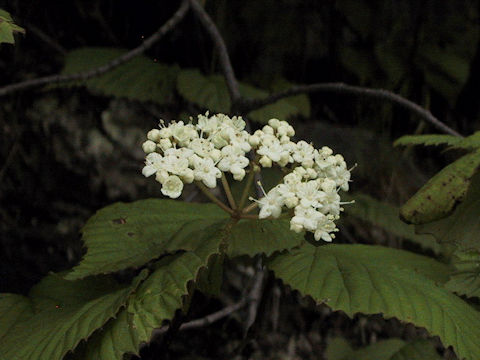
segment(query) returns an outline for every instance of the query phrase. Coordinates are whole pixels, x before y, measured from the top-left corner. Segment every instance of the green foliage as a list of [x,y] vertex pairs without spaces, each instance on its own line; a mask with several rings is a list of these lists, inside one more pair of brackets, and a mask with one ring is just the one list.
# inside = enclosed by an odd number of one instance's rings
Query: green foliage
[[[195,69],[181,70],[178,77],[177,86],[178,92],[187,100],[212,112],[230,113],[231,102],[226,84],[224,78],[220,75],[205,76]],[[293,115],[301,114],[309,117],[310,108],[307,96],[294,96],[280,101],[249,113],[249,117],[254,121],[262,123],[272,118],[286,119]],[[247,98],[263,98],[268,96],[268,92],[254,87],[250,85],[239,82],[240,93]],[[287,86],[285,82],[279,82],[276,86],[277,89],[283,89]]]
[[13,34],[17,32],[20,33],[25,33],[24,29],[14,23],[13,19],[9,13],[1,9],[0,10],[0,44],[5,43],[14,44],[15,40]]
[[116,203],[97,212],[87,223],[83,229],[83,241],[88,250],[84,258],[79,265],[66,275],[66,279],[76,279],[97,274],[113,272],[131,267],[137,267],[165,253],[180,250],[191,250],[197,246],[199,238],[180,236],[184,234],[189,235],[192,231],[200,229],[207,223],[218,222],[226,219],[226,214],[213,204],[191,204],[170,200],[148,199],[130,203]]
[[456,268],[456,272],[451,275],[450,280],[446,283],[446,287],[450,290],[460,295],[464,295],[468,297],[476,297],[480,298],[480,252],[472,250],[470,251],[460,251],[455,253],[454,264]]
[[345,339],[341,338],[334,338],[329,344],[326,351],[328,360],[369,360],[373,359],[378,360],[438,360],[442,359],[435,350],[431,342],[424,340],[418,340],[408,343],[400,339],[394,338],[378,342],[354,351]]
[[[30,299],[25,298],[18,303],[22,305],[14,308],[10,307],[9,311],[18,311],[18,313],[1,314],[2,319],[5,315],[10,317],[14,316],[24,318],[10,328],[6,334],[1,338],[0,347],[0,352],[6,359],[19,360],[25,360],[62,359],[67,352],[74,349],[80,341],[89,337],[95,330],[103,325],[117,314],[121,307],[125,305],[129,296],[136,288],[144,277],[146,273],[142,273],[130,286],[122,286],[107,278],[91,278],[74,281],[63,280],[59,275],[49,275],[31,290]],[[33,314],[27,318],[24,309]],[[27,306],[26,302],[30,302],[31,312]]]
[[[134,100],[143,101],[152,101],[161,105],[171,102],[179,69],[178,66],[174,66],[158,63],[145,56],[140,55],[110,71],[101,76],[95,77],[86,81],[76,81],[58,85],[59,86],[86,86],[89,90],[109,96],[122,97]],[[92,70],[107,64],[125,53],[124,49],[93,47],[87,47],[74,50],[68,53],[65,59],[65,65],[61,74],[72,74]]]
[[416,232],[423,234],[432,234],[440,242],[454,245],[463,250],[480,250],[480,224],[479,220],[480,208],[480,173],[473,177],[470,187],[464,201],[458,205],[454,212],[446,218],[421,225],[416,225]]
[[289,230],[289,220],[285,219],[279,219],[275,220],[257,220],[241,221],[232,228],[227,254],[232,257],[244,255],[253,256],[260,253],[265,254],[269,256],[275,252],[293,248],[299,245],[303,242],[304,234],[297,234]]
[[461,139],[455,144],[453,144],[452,148],[455,149],[473,150],[478,149],[480,148],[480,131],[478,131],[473,134],[463,139]]
[[449,145],[452,146],[457,145],[462,139],[458,137],[452,135],[434,134],[428,135],[409,135],[403,136],[396,140],[393,144],[395,146],[423,145],[426,146]]
[[446,346],[452,345],[459,356],[468,360],[477,359],[480,352],[480,344],[476,341],[480,336],[479,328],[480,314],[460,299],[446,290],[441,285],[449,275],[448,267],[431,259],[399,250],[363,245],[330,245],[315,247],[306,243],[304,246],[287,254],[276,255],[268,264],[275,274],[294,289],[298,290],[304,295],[309,295],[318,302],[324,302],[335,310],[341,310],[351,317],[356,313],[375,314],[381,313],[386,318],[395,317],[403,321],[424,327],[433,335],[438,335]]
[[379,201],[365,194],[355,193],[351,194],[342,194],[342,198],[346,201],[355,200],[354,204],[345,206],[346,215],[350,215],[380,227],[389,232],[399,237],[409,240],[418,244],[427,249],[431,249],[436,253],[440,252],[440,247],[433,236],[427,235],[419,235],[415,234],[414,226],[406,224],[399,219],[399,208],[384,202]]
[[480,165],[480,149],[462,157],[443,169],[432,178],[412,197],[401,208],[400,215],[406,222],[416,224],[425,224],[444,217],[451,213],[457,203],[463,199],[466,193],[472,177]]

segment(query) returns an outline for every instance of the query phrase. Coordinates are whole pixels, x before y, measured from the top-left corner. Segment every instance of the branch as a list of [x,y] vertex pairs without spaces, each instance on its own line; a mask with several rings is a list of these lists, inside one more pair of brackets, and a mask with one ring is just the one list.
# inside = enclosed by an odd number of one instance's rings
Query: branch
[[23,81],[18,83],[5,86],[0,89],[0,96],[2,96],[22,90],[48,84],[60,83],[75,80],[87,80],[91,78],[99,76],[119,66],[144,52],[151,47],[158,41],[168,32],[176,26],[184,17],[189,7],[188,0],[183,0],[179,8],[169,20],[152,35],[148,38],[139,46],[106,64],[95,69],[70,75],[53,75],[35,79]]
[[[236,303],[228,306],[216,312],[210,314],[202,318],[193,320],[180,325],[179,330],[180,331],[191,329],[204,327],[209,325],[223,318],[228,316],[243,307],[248,303],[248,299],[243,299]],[[169,325],[165,325],[160,328],[152,330],[151,340],[165,333],[169,329]]]
[[248,99],[244,101],[244,111],[249,112],[270,104],[289,96],[314,92],[325,92],[336,93],[342,95],[349,95],[364,96],[389,101],[406,109],[422,118],[444,132],[459,137],[464,137],[453,129],[449,127],[432,115],[430,111],[403,97],[390,91],[383,89],[374,89],[357,86],[349,85],[342,83],[319,83],[317,84],[294,86],[284,91],[274,94],[262,99]]
[[226,83],[233,106],[238,102],[243,100],[239,90],[238,82],[237,80],[231,63],[226,45],[218,29],[208,14],[197,0],[189,0],[191,6],[193,11],[209,34],[219,55],[219,59],[222,72],[225,78]]

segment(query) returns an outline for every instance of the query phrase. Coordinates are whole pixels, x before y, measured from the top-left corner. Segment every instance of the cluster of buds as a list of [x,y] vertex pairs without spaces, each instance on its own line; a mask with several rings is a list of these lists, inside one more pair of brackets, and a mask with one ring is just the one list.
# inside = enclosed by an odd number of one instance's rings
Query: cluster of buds
[[[230,173],[234,180],[240,181],[244,179],[246,172],[245,168],[251,163],[246,154],[250,151],[254,153],[252,168],[279,166],[286,174],[282,180],[267,193],[262,189],[265,196],[257,200],[250,198],[260,209],[258,218],[278,218],[284,209],[291,213],[290,227],[294,232],[308,231],[313,233],[316,240],[332,241],[337,230],[335,223],[343,209],[338,190],[348,191],[350,178],[350,173],[342,156],[333,154],[332,150],[327,147],[316,149],[305,141],[292,142],[291,138],[296,133],[288,122],[272,119],[262,129],[250,134],[245,131],[245,123],[241,117],[229,117],[223,114],[218,114],[211,116],[207,115],[199,115],[196,123],[171,122],[167,127],[162,120],[159,129],[150,130],[147,135],[148,140],[142,146],[146,154],[146,164],[142,172],[146,176],[156,175],[156,180],[162,184],[162,193],[171,198],[179,197],[183,189],[183,185],[197,181],[209,188],[215,188],[223,173]],[[251,205],[244,209],[253,209],[256,205]]]

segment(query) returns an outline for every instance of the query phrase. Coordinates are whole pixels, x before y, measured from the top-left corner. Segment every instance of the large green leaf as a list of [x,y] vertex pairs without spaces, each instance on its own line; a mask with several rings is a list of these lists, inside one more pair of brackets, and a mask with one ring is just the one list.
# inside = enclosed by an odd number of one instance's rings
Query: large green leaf
[[268,256],[277,251],[288,250],[300,245],[304,240],[304,234],[298,234],[289,230],[289,220],[285,219],[278,219],[274,220],[250,220],[242,221],[232,227],[227,253],[230,257],[245,255],[253,256],[260,253],[264,253]]
[[457,203],[462,200],[466,193],[470,182],[471,177],[475,174],[476,170],[480,165],[480,149],[469,154],[465,155],[453,163],[444,168],[432,178],[411,198],[402,206],[400,214],[406,222],[416,224],[424,224],[444,217],[451,213]]
[[49,275],[31,290],[32,303],[36,311],[34,315],[10,328],[0,343],[0,354],[10,360],[61,360],[67,352],[74,349],[80,341],[87,338],[95,331],[116,315],[121,307],[125,305],[129,296],[145,276],[143,272],[130,286],[121,286],[105,278],[91,278],[74,281],[66,281],[58,275]]
[[[343,360],[373,360],[371,359],[380,360],[390,360],[392,356],[400,350],[405,345],[405,341],[399,339],[394,338],[382,341],[381,341],[362,348],[357,350],[352,354],[342,359]],[[426,358],[421,360],[427,360]]]
[[462,139],[458,137],[452,135],[436,134],[431,134],[429,135],[409,135],[403,136],[396,140],[393,144],[395,146],[421,145],[427,146],[448,145],[452,146],[458,144]]
[[[146,56],[140,55],[110,71],[100,76],[84,81],[78,81],[57,85],[60,86],[80,86],[84,85],[90,90],[102,93],[108,96],[125,97],[129,99],[141,101],[151,101],[161,104],[171,102],[177,78],[179,67],[155,62]],[[88,47],[74,50],[68,53],[65,60],[65,64],[62,74],[72,74],[92,70],[106,64],[125,53],[128,50],[104,47]]]
[[[206,76],[195,69],[188,69],[180,71],[177,81],[177,87],[178,91],[185,99],[206,109],[212,112],[216,112],[229,113],[231,106],[231,102],[226,84],[223,76],[219,75]],[[291,98],[283,99],[275,103],[254,111],[248,114],[251,119],[257,122],[265,123],[271,118],[285,119],[293,115],[299,114],[308,115],[310,109],[304,106],[305,98],[302,99],[303,102],[299,102],[298,97]],[[239,90],[242,95],[249,98],[263,98],[268,96],[268,92],[244,83],[239,83]]]
[[137,354],[140,343],[149,341],[153,330],[161,327],[165,321],[173,318],[176,310],[182,308],[184,296],[188,294],[187,286],[189,282],[197,279],[201,270],[206,266],[218,251],[222,238],[221,225],[216,224],[207,228],[202,235],[193,234],[189,236],[200,236],[205,245],[200,249],[179,254],[166,256],[155,264],[156,270],[147,278],[130,299],[128,309],[119,314],[117,318],[112,320],[88,340],[87,345],[80,358],[91,360],[121,359],[124,353]]
[[21,295],[14,294],[2,293],[0,296],[0,342],[2,342],[3,336],[7,334],[10,330],[16,323],[24,321],[30,317],[34,314],[33,307],[29,298]]
[[445,218],[425,224],[416,226],[416,232],[423,234],[432,234],[439,242],[453,244],[464,250],[480,250],[480,173],[473,177],[470,187],[464,201],[459,205],[451,215]]
[[404,340],[394,338],[380,341],[354,351],[345,339],[341,338],[335,338],[328,346],[326,351],[328,360],[416,360],[439,360],[443,359],[439,356],[431,342],[427,340],[417,340],[407,344]]
[[24,29],[15,24],[10,14],[4,10],[0,9],[0,43],[7,43],[14,44],[15,40],[13,35],[15,32],[26,33]]
[[341,199],[346,201],[355,200],[354,204],[345,207],[345,212],[348,214],[378,226],[395,235],[419,244],[425,248],[431,249],[437,253],[440,251],[440,246],[436,241],[434,237],[430,235],[419,235],[415,234],[415,229],[413,225],[406,224],[399,219],[399,208],[384,202],[379,201],[365,194],[356,193],[348,194],[343,193]]
[[448,289],[461,295],[465,295],[468,297],[480,297],[480,252],[478,251],[460,251],[455,254],[454,264],[457,271],[453,273],[446,285]]
[[392,360],[439,360],[443,359],[436,351],[434,347],[430,341],[426,340],[418,340],[404,346],[389,359]]
[[80,264],[66,275],[66,279],[75,279],[97,274],[113,272],[131,267],[137,267],[169,251],[190,250],[198,246],[199,237],[187,237],[179,238],[175,236],[177,232],[181,231],[188,223],[197,221],[197,226],[189,231],[199,230],[208,222],[223,221],[228,215],[213,204],[204,204],[186,203],[178,201],[161,199],[148,199],[129,203],[117,203],[104,208],[97,212],[87,223],[83,229],[83,239],[87,252]]
[[361,245],[329,245],[316,247],[306,244],[299,249],[293,250],[288,254],[279,254],[267,264],[284,282],[305,295],[309,295],[318,302],[324,302],[335,310],[341,310],[351,317],[356,313],[381,314],[387,318],[395,317],[403,321],[424,327],[433,335],[438,335],[446,346],[452,345],[460,357],[469,360],[477,360],[480,356],[480,327],[480,314],[459,298],[445,289],[441,285],[448,275],[449,271],[448,267],[429,258],[399,250]]

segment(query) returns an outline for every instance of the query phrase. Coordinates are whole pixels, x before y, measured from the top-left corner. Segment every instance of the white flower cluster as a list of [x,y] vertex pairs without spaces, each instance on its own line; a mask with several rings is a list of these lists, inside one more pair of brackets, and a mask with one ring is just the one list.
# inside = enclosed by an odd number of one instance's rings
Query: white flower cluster
[[285,121],[270,119],[267,125],[251,134],[244,131],[245,123],[241,117],[229,117],[220,113],[209,117],[208,113],[204,116],[199,114],[197,124],[185,124],[181,122],[173,122],[166,127],[161,121],[160,129],[153,129],[147,135],[148,140],[142,145],[146,154],[146,165],[142,171],[145,176],[156,174],[156,180],[162,184],[162,193],[172,198],[179,197],[183,189],[183,184],[200,181],[209,188],[216,188],[216,180],[222,176],[222,172],[230,172],[235,180],[241,181],[245,176],[245,169],[249,163],[246,153],[253,149],[255,156],[255,162],[264,167],[271,167],[277,165],[289,173],[260,200],[249,199],[258,202],[260,219],[271,217],[278,218],[285,207],[294,213],[290,223],[291,230],[296,232],[307,231],[314,233],[315,240],[331,241],[335,237],[334,232],[338,231],[334,222],[342,211],[339,190],[349,191],[350,173],[342,156],[333,154],[332,150],[327,147],[316,149],[305,141],[294,142],[290,140],[295,133],[294,128]]
[[294,134],[293,128],[285,122],[273,119],[261,130],[256,131],[252,137],[256,137],[254,144],[257,154],[262,156],[259,161],[262,166],[268,167],[275,163],[282,167],[291,164],[293,170],[284,177],[282,182],[273,188],[262,198],[257,201],[260,208],[259,218],[279,217],[284,207],[295,210],[290,222],[290,229],[296,232],[307,231],[313,232],[316,240],[331,241],[336,236],[332,233],[338,231],[334,222],[343,209],[338,190],[348,191],[350,178],[350,173],[342,156],[334,155],[330,148],[324,147],[319,150],[304,141],[294,142],[290,141],[290,137]]
[[246,124],[241,117],[231,117],[221,114],[210,116],[199,115],[197,124],[186,124],[182,121],[173,122],[166,126],[162,120],[160,124],[160,129],[153,129],[148,132],[147,139],[142,146],[146,155],[146,165],[141,172],[147,177],[156,174],[156,180],[162,184],[162,193],[171,198],[178,198],[182,192],[184,183],[191,183],[195,180],[200,181],[209,188],[216,188],[217,179],[221,177],[223,172],[230,172],[236,180],[241,181],[246,173],[244,168],[248,166],[249,161],[245,154],[252,149],[248,141],[250,136],[244,129]]

